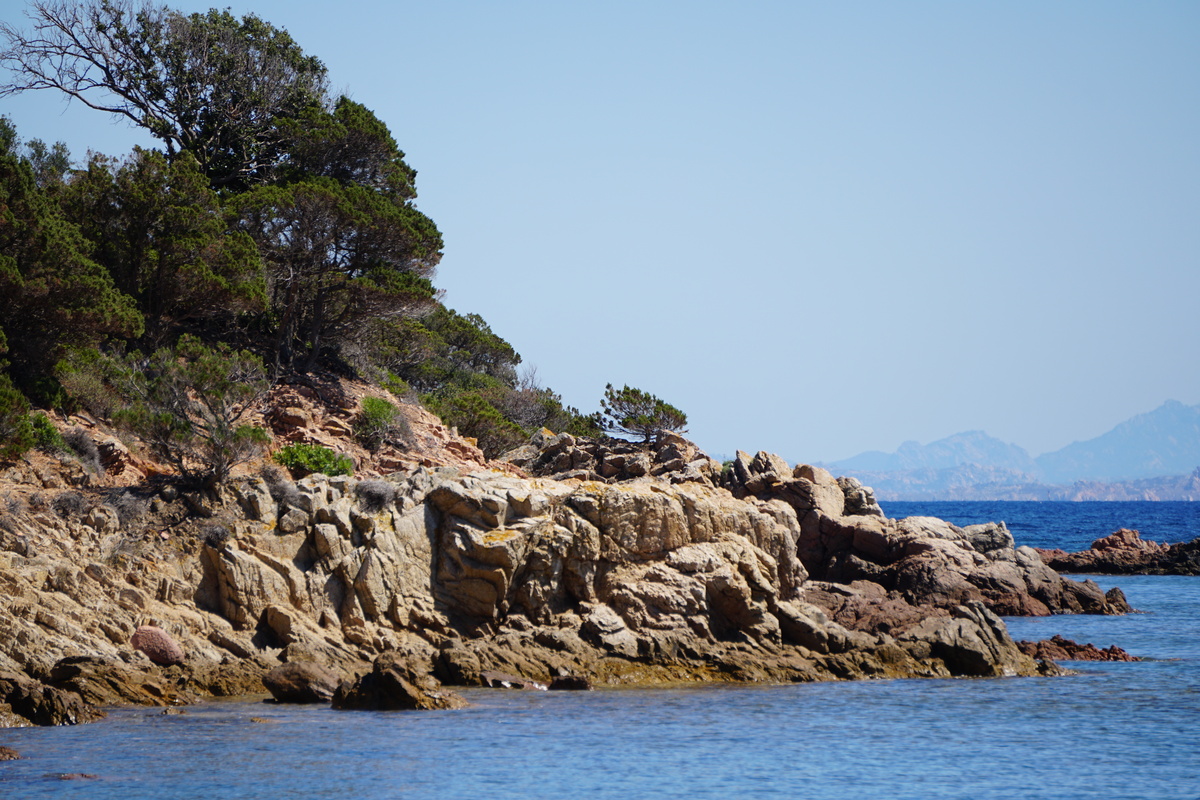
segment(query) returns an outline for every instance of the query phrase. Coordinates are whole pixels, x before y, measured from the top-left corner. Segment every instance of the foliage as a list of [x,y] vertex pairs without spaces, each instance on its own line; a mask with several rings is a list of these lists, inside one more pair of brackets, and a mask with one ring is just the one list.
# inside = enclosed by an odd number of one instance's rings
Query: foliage
[[192,154],[213,186],[239,190],[267,179],[283,156],[284,136],[279,122],[305,114],[324,103],[326,70],[318,59],[305,55],[288,34],[250,13],[239,20],[226,10],[186,16],[163,6],[134,6],[121,0],[33,0],[29,14],[34,29],[27,33],[7,23],[0,23],[0,64],[8,69],[11,79],[0,86],[0,97],[33,89],[56,89],[92,108],[122,116],[162,141],[170,158],[184,151]]
[[612,384],[608,384],[601,402],[603,428],[609,432],[626,435],[641,436],[645,442],[649,442],[664,431],[686,432],[687,417],[683,412],[658,398],[642,390],[625,386],[620,390],[615,390]]
[[402,379],[417,391],[427,393],[449,388],[452,392],[498,385],[514,386],[516,382],[516,368],[521,359],[513,347],[493,331],[483,318],[476,314],[462,315],[438,303],[426,313],[415,317],[377,322],[374,331],[376,339],[373,348],[378,365]]
[[405,434],[407,430],[406,422],[395,405],[378,397],[368,396],[363,398],[361,411],[354,425],[354,432],[358,441],[369,450],[376,451],[386,443],[394,442],[396,438]]
[[411,394],[413,391],[412,387],[402,378],[389,371],[385,371],[379,381],[379,385],[397,397],[404,398]]
[[464,370],[456,375],[457,383],[448,384],[421,397],[424,404],[447,425],[457,427],[461,435],[475,438],[487,457],[494,457],[524,443],[534,431],[544,427],[557,432],[568,432],[578,436],[596,437],[603,434],[598,414],[584,415],[574,408],[563,404],[560,396],[537,382],[536,373],[530,370],[514,387],[484,373]]
[[67,453],[70,449],[59,431],[44,413],[31,414],[29,420],[34,439],[34,446],[41,450],[51,453]]
[[[584,416],[549,389],[516,375],[522,357],[479,316],[447,309],[432,281],[444,242],[434,222],[416,208],[415,172],[386,124],[367,107],[344,96],[331,101],[322,62],[304,53],[288,34],[251,14],[239,18],[224,10],[190,15],[135,0],[32,0],[28,33],[0,21],[1,96],[34,89],[56,90],[148,130],[162,142],[163,151],[139,149],[120,159],[91,154],[82,169],[73,169],[64,144],[21,143],[12,124],[0,117],[0,347],[19,395],[65,410],[69,401],[142,434],[154,450],[192,480],[217,481],[265,440],[265,432],[242,424],[247,406],[267,382],[262,363],[232,346],[253,348],[278,370],[308,370],[338,364],[377,377],[397,395],[421,395],[432,410],[495,456],[540,427],[592,436],[601,432],[599,415]],[[371,449],[406,435],[393,405],[373,399],[365,404],[354,432]]]
[[283,183],[310,177],[328,177],[343,185],[357,185],[405,200],[415,199],[415,172],[404,160],[404,155],[385,124],[367,107],[343,96],[338,99],[332,112],[315,107],[297,119],[281,121],[281,127],[289,143],[289,158],[283,173]]
[[25,388],[35,384],[59,356],[65,342],[79,347],[97,343],[107,334],[140,335],[143,321],[130,299],[119,292],[104,269],[87,257],[88,246],[77,228],[65,219],[56,205],[36,183],[31,165],[14,153],[15,137],[9,124],[8,148],[0,153],[0,334],[0,340],[6,340],[13,378]]
[[467,391],[444,398],[439,398],[431,395],[422,398],[426,405],[448,425],[457,428],[460,435],[476,439],[479,446],[487,457],[494,457],[522,444],[528,439],[527,434],[521,427],[509,420],[478,391]]
[[353,473],[353,463],[349,457],[336,453],[327,447],[311,444],[298,443],[286,446],[275,452],[273,457],[277,462],[295,473],[321,473],[332,476],[349,475]]
[[133,299],[151,329],[152,340],[185,322],[263,309],[266,303],[261,261],[256,246],[246,233],[229,232],[222,201],[209,186],[196,161],[188,153],[170,162],[159,152],[137,148],[123,163],[94,153],[86,166],[61,189],[59,201],[65,213],[94,245],[92,255],[107,271],[118,289]]
[[24,395],[14,387],[7,375],[0,374],[0,458],[9,459],[17,458],[35,444],[35,433],[29,417],[29,405]]
[[276,325],[276,363],[287,367],[302,363],[304,369],[313,369],[327,344],[337,344],[379,320],[402,318],[429,304],[435,293],[429,278],[440,256],[441,236],[432,222],[406,201],[358,185],[343,185],[331,178],[312,178],[284,186],[263,186],[238,198],[235,204],[240,229],[248,232],[262,251],[267,270],[270,308]]
[[[113,421],[145,438],[154,453],[172,465],[188,481],[210,485],[224,481],[233,467],[248,460],[270,440],[265,430],[243,423],[248,411],[269,386],[262,360],[246,351],[236,352],[223,344],[211,349],[194,337],[184,335],[175,349],[162,348],[147,358],[135,353],[127,356],[94,355],[63,363],[64,386],[103,385],[115,401]],[[71,375],[71,369],[91,369],[90,376]]]

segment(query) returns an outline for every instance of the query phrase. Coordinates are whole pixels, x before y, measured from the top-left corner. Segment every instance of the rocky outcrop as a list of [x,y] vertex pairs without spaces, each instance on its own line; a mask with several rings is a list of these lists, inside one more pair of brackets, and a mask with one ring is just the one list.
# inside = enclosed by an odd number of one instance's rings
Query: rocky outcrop
[[[542,683],[619,684],[711,680],[798,681],[876,677],[1026,675],[1039,671],[1034,660],[1017,649],[996,614],[1117,610],[1120,602],[1092,585],[1065,581],[1026,548],[1016,548],[1003,524],[963,528],[927,518],[887,520],[868,488],[807,465],[792,467],[775,455],[742,453],[722,468],[680,437],[666,436],[650,447],[542,434],[502,469],[411,465],[380,480],[314,475],[293,482],[278,474],[240,477],[210,495],[192,495],[167,486],[149,499],[152,523],[135,524],[79,501],[0,518],[0,672],[15,675],[0,698],[26,719],[20,696],[69,694],[84,704],[181,704],[201,696],[270,690],[280,700],[324,698],[338,680],[334,701],[341,708],[443,708],[455,702],[438,683],[480,685],[494,672]],[[155,663],[138,630],[155,627],[178,647]],[[64,707],[56,719],[87,717]]]
[[341,684],[334,695],[332,704],[335,709],[378,710],[443,710],[461,708],[467,705],[461,696],[440,686],[437,680],[420,666],[412,664],[402,653],[391,651],[381,655],[376,659],[370,672],[365,675]]
[[532,437],[530,442],[501,456],[498,461],[520,467],[530,475],[561,480],[574,478],[593,481],[618,482],[647,477],[662,477],[673,482],[697,482],[714,486],[720,484],[722,465],[702,452],[696,445],[675,433],[665,432],[651,443],[641,444],[613,438],[594,439],[578,438],[568,433],[556,434],[544,429]]
[[1142,540],[1137,530],[1121,529],[1106,537],[1094,541],[1088,550],[1072,553],[1057,549],[1052,550],[1040,549],[1036,552],[1050,568],[1060,571],[1078,573],[1123,574],[1200,575],[1200,538],[1185,543],[1167,544]]
[[305,704],[329,702],[333,697],[341,681],[340,676],[322,665],[312,662],[299,661],[285,663],[267,672],[262,679],[264,685],[277,702]]
[[1104,649],[1097,648],[1090,643],[1080,644],[1056,634],[1051,639],[1034,642],[1018,640],[1017,644],[1023,653],[1033,658],[1053,661],[1068,660],[1093,661],[1128,662],[1138,661],[1142,659],[1131,655],[1123,649],[1114,645]]
[[1118,589],[1106,595],[1094,583],[1069,581],[1047,567],[1032,548],[1017,546],[1002,522],[961,528],[935,518],[915,517],[899,520],[886,519],[868,490],[851,480],[837,479],[823,469],[801,465],[790,471],[783,460],[762,452],[752,459],[739,452],[729,483],[735,495],[783,502],[792,508],[802,525],[797,540],[797,553],[811,579],[847,584],[856,581],[871,581],[915,604],[948,607],[978,600],[1000,615],[1044,615],[1052,613],[1126,613],[1130,609]]
[[0,708],[29,723],[46,726],[79,724],[94,721],[105,716],[104,712],[87,704],[80,695],[70,691],[46,685],[21,673],[0,670]]

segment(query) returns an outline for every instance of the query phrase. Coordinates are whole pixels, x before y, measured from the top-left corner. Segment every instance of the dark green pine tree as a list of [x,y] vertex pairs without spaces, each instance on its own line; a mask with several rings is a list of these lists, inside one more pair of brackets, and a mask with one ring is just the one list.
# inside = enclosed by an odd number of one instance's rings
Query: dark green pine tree
[[143,321],[132,300],[117,289],[108,273],[88,257],[88,245],[76,226],[64,219],[57,205],[38,187],[31,164],[19,155],[15,127],[6,119],[0,119],[0,334],[7,347],[8,368],[16,386],[36,400],[49,391],[50,370],[65,345],[79,346],[97,342],[109,335],[136,336],[142,332]]

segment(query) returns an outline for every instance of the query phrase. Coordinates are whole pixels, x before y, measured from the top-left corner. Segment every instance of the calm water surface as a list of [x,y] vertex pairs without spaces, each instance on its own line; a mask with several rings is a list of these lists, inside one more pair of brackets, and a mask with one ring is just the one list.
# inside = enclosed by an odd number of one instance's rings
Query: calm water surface
[[[184,716],[164,716],[150,709],[117,710],[107,721],[89,726],[0,731],[0,742],[24,753],[26,760],[0,763],[0,798],[89,798],[123,800],[178,798],[723,798],[1200,798],[1200,578],[1151,577],[1095,578],[1105,589],[1119,584],[1142,613],[1124,617],[1062,617],[1008,620],[1014,638],[1045,638],[1057,633],[1104,647],[1114,643],[1153,660],[1130,664],[1071,664],[1080,674],[1061,678],[913,681],[552,693],[473,690],[465,693],[474,706],[458,712],[406,713],[346,712],[248,702],[218,703],[189,708]],[[90,773],[95,779],[63,781],[62,773]]]
[[1048,548],[1058,547],[1070,551],[1086,550],[1093,541],[1121,528],[1138,530],[1143,539],[1170,543],[1188,541],[1200,537],[1200,502],[1155,502],[1133,501],[1091,502],[1048,501],[1044,502],[1009,501],[979,502],[926,501],[922,502],[885,502],[881,504],[886,515],[893,518],[912,516],[933,516],[961,525],[998,521],[1005,521],[1017,544]]

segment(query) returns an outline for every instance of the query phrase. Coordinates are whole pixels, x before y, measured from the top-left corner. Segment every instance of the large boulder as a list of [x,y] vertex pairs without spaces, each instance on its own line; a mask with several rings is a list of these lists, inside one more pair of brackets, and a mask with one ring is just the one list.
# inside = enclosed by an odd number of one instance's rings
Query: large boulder
[[182,648],[167,632],[156,626],[145,625],[138,628],[130,639],[130,643],[134,649],[142,652],[155,664],[161,666],[171,666],[183,663],[185,657]]
[[341,681],[340,676],[324,666],[314,662],[298,661],[286,663],[272,669],[263,676],[262,682],[277,702],[303,704],[331,702]]

